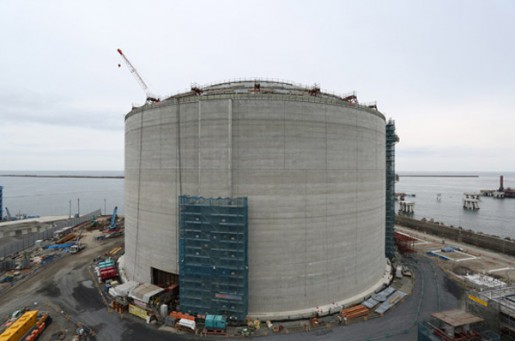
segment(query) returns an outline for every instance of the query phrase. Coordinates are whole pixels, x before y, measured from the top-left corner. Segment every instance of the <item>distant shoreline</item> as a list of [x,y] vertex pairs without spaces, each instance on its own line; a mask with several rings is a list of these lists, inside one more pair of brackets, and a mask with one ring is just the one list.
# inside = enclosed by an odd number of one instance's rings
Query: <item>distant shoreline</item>
[[90,175],[37,175],[23,174],[25,175],[17,174],[6,174],[4,175],[0,175],[0,177],[18,177],[39,178],[75,178],[96,179],[124,179],[124,176],[114,176],[102,175],[98,176]]
[[397,176],[402,177],[436,177],[455,178],[477,178],[480,176],[478,175],[402,175],[400,174]]

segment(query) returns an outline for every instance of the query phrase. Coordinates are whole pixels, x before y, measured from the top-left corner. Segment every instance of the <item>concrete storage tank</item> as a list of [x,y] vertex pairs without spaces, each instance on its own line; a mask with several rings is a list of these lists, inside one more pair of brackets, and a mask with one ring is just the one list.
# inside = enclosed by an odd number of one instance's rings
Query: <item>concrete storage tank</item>
[[293,318],[337,310],[339,305],[358,301],[383,285],[387,263],[385,257],[385,118],[378,110],[357,104],[355,96],[342,97],[324,93],[320,89],[273,81],[237,81],[202,87],[192,87],[192,91],[176,95],[157,103],[135,108],[126,115],[125,157],[125,270],[130,280],[162,284],[178,283],[179,269],[178,196],[183,195],[210,197],[248,197],[248,315],[262,318]]

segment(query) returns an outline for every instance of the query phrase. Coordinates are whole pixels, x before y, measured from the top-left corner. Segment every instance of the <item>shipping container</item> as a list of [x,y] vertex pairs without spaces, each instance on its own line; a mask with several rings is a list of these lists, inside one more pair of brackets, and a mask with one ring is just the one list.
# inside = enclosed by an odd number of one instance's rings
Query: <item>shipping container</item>
[[226,326],[226,319],[224,316],[218,315],[206,315],[205,321],[205,325],[206,329],[210,329],[225,330]]
[[112,270],[101,273],[99,277],[101,281],[105,281],[105,280],[113,278],[118,276],[118,272],[116,269],[112,269]]

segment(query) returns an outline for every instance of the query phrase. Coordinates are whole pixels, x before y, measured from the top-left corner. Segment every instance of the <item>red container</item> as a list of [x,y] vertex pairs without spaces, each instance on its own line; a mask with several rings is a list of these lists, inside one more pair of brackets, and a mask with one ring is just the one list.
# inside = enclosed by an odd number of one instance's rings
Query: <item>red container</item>
[[112,270],[104,272],[103,271],[100,275],[101,280],[104,281],[111,278],[119,276],[118,275],[118,271],[116,269],[112,269]]
[[111,267],[104,268],[99,271],[100,276],[103,273],[110,272],[114,270],[116,271],[116,267],[115,266],[111,266]]

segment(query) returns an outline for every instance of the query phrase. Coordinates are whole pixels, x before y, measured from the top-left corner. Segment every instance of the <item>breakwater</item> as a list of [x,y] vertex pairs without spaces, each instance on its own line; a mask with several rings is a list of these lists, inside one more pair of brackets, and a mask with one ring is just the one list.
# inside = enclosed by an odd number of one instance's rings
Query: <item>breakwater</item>
[[56,178],[87,179],[124,179],[124,176],[116,176],[102,175],[98,176],[94,175],[46,175],[24,174],[2,174],[0,177],[11,177],[34,178]]
[[478,175],[462,175],[456,174],[458,175],[450,174],[452,175],[440,174],[442,175],[434,174],[423,175],[417,174],[412,175],[406,174],[402,174],[404,175],[397,175],[400,177],[405,177],[424,178],[477,178],[480,176]]
[[471,230],[466,230],[460,227],[447,226],[441,223],[419,220],[404,216],[396,215],[396,224],[443,238],[452,240],[506,254],[511,256],[515,256],[515,241],[508,238],[501,238],[497,236],[489,235],[479,232],[475,232]]

